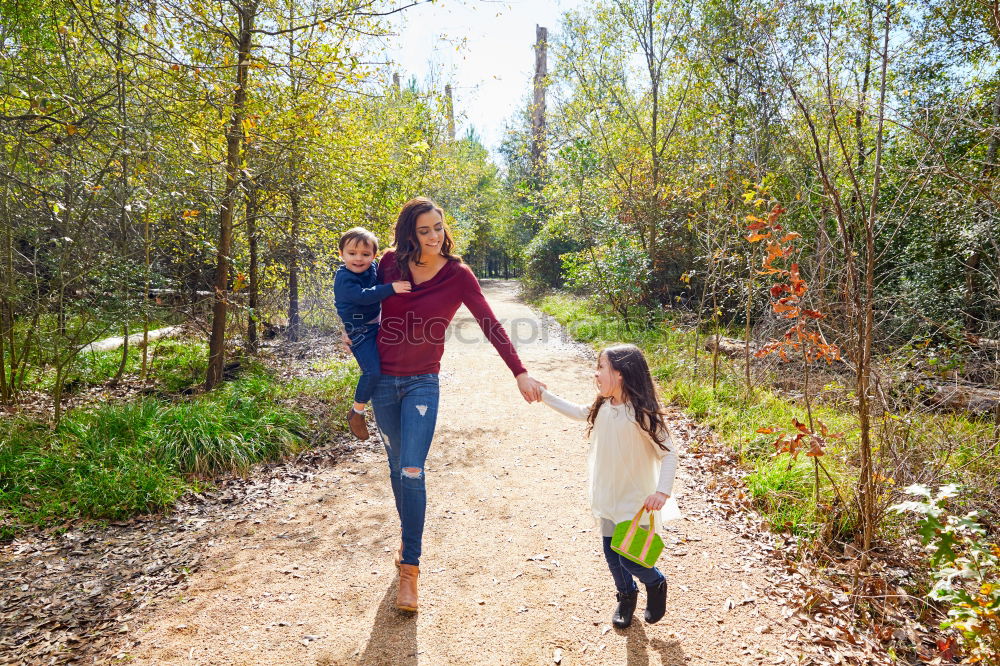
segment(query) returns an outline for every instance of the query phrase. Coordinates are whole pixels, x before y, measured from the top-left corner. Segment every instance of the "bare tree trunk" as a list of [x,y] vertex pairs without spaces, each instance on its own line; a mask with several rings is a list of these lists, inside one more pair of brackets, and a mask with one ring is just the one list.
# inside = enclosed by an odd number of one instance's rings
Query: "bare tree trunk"
[[59,363],[56,368],[56,375],[53,393],[54,410],[53,419],[56,426],[60,422],[62,414],[62,407],[61,403],[63,386],[65,381],[64,370],[65,372],[65,364]]
[[209,359],[205,388],[209,391],[222,381],[223,376],[230,262],[233,230],[233,209],[235,202],[235,191],[240,179],[240,158],[252,38],[253,23],[256,16],[258,3],[254,0],[237,6],[240,26],[237,49],[237,78],[231,120],[227,134],[227,158],[226,187],[219,213],[219,241],[217,249],[217,263],[214,287],[213,319],[209,350]]
[[[298,341],[300,337],[299,284],[299,241],[301,208],[300,195],[297,182],[294,182],[290,193],[291,207],[291,228],[289,268],[289,301],[287,338],[292,341]],[[297,179],[297,174],[292,176]]]
[[[13,225],[10,217],[9,198],[11,178],[4,178],[3,190],[0,194],[0,209],[3,234],[3,256],[2,273],[0,281],[5,287],[0,295],[0,403],[7,405],[12,404],[16,393],[14,380],[17,364],[17,360],[14,333],[14,312],[10,297],[14,292],[14,258]],[[20,151],[20,143],[15,149],[12,159],[15,167]],[[0,147],[5,148],[1,153],[6,154],[5,146],[0,142]],[[9,336],[9,351],[6,343]],[[8,377],[8,367],[10,372]]]
[[752,395],[751,366],[751,356],[750,352],[751,344],[752,326],[751,322],[752,314],[752,302],[754,291],[754,281],[757,244],[752,244],[749,262],[749,272],[747,287],[747,296],[745,310],[744,370],[745,374],[746,394],[745,403],[749,405]]
[[[115,55],[116,68],[115,75],[117,91],[117,102],[120,126],[118,130],[118,159],[121,166],[118,182],[117,193],[119,208],[119,251],[122,258],[128,257],[128,182],[129,164],[127,148],[128,139],[127,132],[128,121],[123,53],[124,23],[123,18],[129,11],[127,3],[123,11],[122,0],[117,0],[115,7],[118,18],[116,22]],[[126,317],[123,327],[124,342],[119,365],[111,383],[116,386],[124,375],[127,365],[129,349],[129,325]],[[124,302],[128,304],[131,295],[125,294]],[[129,289],[127,282],[125,288]]]
[[875,266],[874,232],[879,192],[883,146],[883,136],[891,10],[887,5],[885,12],[885,17],[881,58],[881,77],[879,94],[878,119],[872,186],[869,210],[864,222],[865,256],[864,290],[856,295],[858,324],[857,392],[859,404],[861,471],[859,482],[859,493],[863,533],[862,569],[866,568],[875,531],[875,494],[871,439],[870,392],[871,354],[874,319],[873,309]]
[[650,155],[651,159],[651,187],[650,198],[647,212],[649,229],[649,251],[652,275],[655,282],[659,278],[660,256],[658,247],[660,155],[658,130],[660,69],[657,65],[654,41],[654,0],[647,0],[645,22],[646,35],[645,54],[650,81],[651,105]]
[[445,86],[445,99],[447,123],[449,139],[453,144],[456,140],[456,129],[454,113],[453,94],[451,85],[449,84]]
[[117,385],[123,377],[126,370],[129,350],[129,323],[127,319],[122,325],[123,344],[121,356],[118,367],[114,376],[111,381],[111,385]]
[[[299,268],[301,213],[300,165],[301,163],[299,138],[293,126],[289,162],[289,189],[288,193],[291,210],[291,229],[289,242],[288,285],[288,326],[286,332],[286,338],[291,341],[298,341],[300,337]],[[297,59],[293,33],[288,34],[288,76],[291,86],[293,106],[297,107],[301,81],[300,76],[292,64]],[[288,18],[290,25],[294,20],[294,3],[288,2]]]
[[796,105],[801,112],[807,124],[824,190],[832,202],[843,246],[847,276],[847,297],[851,305],[851,323],[855,337],[856,389],[859,415],[861,471],[858,483],[859,513],[863,541],[860,571],[868,567],[869,554],[875,531],[875,502],[873,461],[871,439],[871,420],[870,389],[871,351],[874,320],[873,306],[875,261],[874,232],[879,190],[883,142],[884,118],[891,8],[886,7],[881,58],[881,75],[873,178],[867,214],[862,219],[865,252],[864,275],[859,277],[854,238],[854,227],[845,208],[837,185],[831,176],[815,124],[807,106],[793,83],[783,70],[781,73]]
[[144,288],[143,331],[142,354],[140,377],[144,380],[146,379],[149,367],[148,362],[148,348],[150,324],[148,301],[151,289],[150,232],[149,213],[148,206],[144,212],[143,233],[144,247],[145,288]]
[[541,186],[545,164],[546,115],[547,59],[547,28],[536,25],[535,66],[533,89],[534,95],[532,109],[532,132],[531,153],[532,175],[537,187]]
[[[868,2],[866,12],[865,55],[865,63],[859,93],[858,105],[855,111],[856,151],[857,162],[856,166],[857,180],[861,181],[863,177],[865,164],[867,156],[867,150],[864,139],[863,124],[871,73],[872,34],[874,23],[874,5]],[[856,208],[863,204],[859,199],[852,202]]]
[[5,320],[5,308],[3,303],[0,303],[0,404],[7,405],[12,403],[12,391],[7,379],[6,366],[5,331],[6,327]]
[[248,300],[247,345],[250,353],[255,354],[259,348],[259,340],[257,326],[259,301],[258,230],[257,232],[258,194],[256,184],[252,177],[247,177],[246,182],[246,214],[249,260]]

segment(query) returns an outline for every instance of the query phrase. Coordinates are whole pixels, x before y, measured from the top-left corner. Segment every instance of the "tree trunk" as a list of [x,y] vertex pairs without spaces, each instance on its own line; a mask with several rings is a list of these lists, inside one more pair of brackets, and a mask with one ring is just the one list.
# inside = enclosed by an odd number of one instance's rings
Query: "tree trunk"
[[240,158],[252,36],[253,25],[257,10],[257,1],[237,6],[240,26],[237,49],[238,58],[236,87],[234,93],[232,115],[227,134],[227,155],[226,186],[219,213],[219,240],[217,250],[217,264],[214,285],[213,319],[209,348],[209,360],[205,385],[206,391],[214,388],[223,378],[230,258],[233,230],[233,209],[235,202],[235,194],[240,174]]
[[859,481],[859,494],[863,532],[862,569],[866,568],[875,531],[875,514],[876,504],[874,482],[874,468],[872,456],[870,404],[869,400],[872,340],[874,323],[874,288],[875,266],[874,232],[880,182],[880,176],[883,146],[883,135],[891,9],[887,6],[885,16],[881,67],[880,96],[878,110],[878,122],[875,139],[876,143],[871,197],[868,214],[864,221],[865,257],[864,290],[855,296],[859,306],[856,310],[858,335],[857,392],[859,407],[861,470]]
[[12,403],[12,388],[8,380],[6,371],[7,357],[5,340],[7,331],[6,314],[7,309],[5,300],[0,300],[0,404],[4,405],[8,405]]
[[145,381],[149,369],[148,358],[148,349],[150,322],[148,300],[150,296],[151,288],[150,235],[149,213],[148,206],[144,212],[143,228],[145,280],[143,318],[143,332],[142,355],[140,377]]
[[[4,178],[3,190],[0,194],[0,211],[2,215],[0,222],[3,226],[3,261],[0,282],[5,286],[0,296],[0,404],[10,405],[15,401],[15,379],[17,364],[17,359],[14,332],[14,307],[10,297],[14,292],[14,255],[13,224],[10,217],[10,199],[9,195],[11,178]],[[12,169],[16,164],[24,138],[16,145],[12,159]],[[6,146],[0,143],[3,149],[0,153],[6,155]],[[5,344],[9,337],[9,345]]]
[[301,208],[297,183],[295,183],[290,194],[291,204],[291,229],[289,267],[289,298],[287,340],[298,341],[300,337],[299,286],[299,239]]
[[[117,194],[119,209],[119,256],[124,259],[128,256],[128,203],[129,199],[128,184],[129,164],[127,147],[129,138],[127,133],[128,121],[125,70],[123,55],[124,22],[122,17],[129,13],[128,5],[123,9],[121,0],[117,0],[115,7],[117,18],[115,26],[115,50],[117,101],[119,118],[118,141],[119,145],[118,158],[121,167],[118,180]],[[120,382],[126,370],[129,350],[128,338],[129,334],[127,316],[123,326],[124,341],[120,363],[111,384],[116,385]],[[123,302],[129,307],[132,295],[125,292]],[[131,285],[125,284],[125,289],[130,291]]]
[[451,84],[445,85],[445,99],[447,124],[449,139],[453,144],[456,140],[456,129],[454,113],[453,96]]
[[258,243],[257,218],[258,210],[258,194],[255,182],[252,177],[246,179],[246,216],[249,258],[248,301],[247,343],[248,351],[254,355],[259,349],[259,340],[257,327],[259,290]]
[[545,127],[547,71],[547,28],[536,25],[535,64],[535,69],[533,85],[532,124],[531,159],[533,179],[536,187],[540,188],[544,178],[545,156],[545,145],[546,131]]
[[53,391],[54,412],[53,415],[54,422],[57,426],[61,420],[62,412],[61,402],[62,398],[62,391],[65,380],[64,375],[65,366],[61,364],[56,367],[56,376]]
[[647,0],[645,21],[646,41],[644,46],[650,83],[651,105],[650,155],[651,161],[651,188],[648,199],[647,220],[649,228],[649,241],[648,250],[650,258],[651,275],[653,280],[653,292],[660,301],[665,283],[660,274],[661,268],[661,254],[658,247],[660,204],[659,182],[660,178],[660,143],[658,118],[660,105],[659,92],[661,77],[654,39],[654,17],[655,5],[653,0]]
[[123,324],[122,328],[123,341],[121,358],[115,375],[111,381],[111,385],[115,386],[119,384],[124,375],[126,370],[129,350],[129,324],[127,320]]

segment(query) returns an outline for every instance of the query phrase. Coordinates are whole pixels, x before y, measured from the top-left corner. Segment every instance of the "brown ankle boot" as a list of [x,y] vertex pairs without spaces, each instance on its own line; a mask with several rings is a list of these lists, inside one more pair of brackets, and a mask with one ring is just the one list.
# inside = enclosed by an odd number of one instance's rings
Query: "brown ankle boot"
[[399,586],[396,605],[398,609],[406,611],[417,611],[418,601],[418,596],[417,587],[419,572],[419,567],[401,562],[399,574]]
[[367,426],[365,415],[358,413],[353,407],[349,409],[347,417],[347,422],[352,433],[356,437],[361,440],[368,440],[370,436]]

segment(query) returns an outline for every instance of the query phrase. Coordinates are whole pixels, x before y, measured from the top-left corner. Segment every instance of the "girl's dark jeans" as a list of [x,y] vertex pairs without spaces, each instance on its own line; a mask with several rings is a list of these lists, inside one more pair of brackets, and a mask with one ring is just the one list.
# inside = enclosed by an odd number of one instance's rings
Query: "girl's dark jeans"
[[612,537],[603,537],[604,554],[616,586],[617,591],[621,593],[628,593],[637,589],[633,577],[648,586],[656,585],[666,578],[657,568],[646,568],[627,559],[612,550],[611,545]]
[[424,467],[435,429],[439,398],[439,385],[437,373],[408,376],[382,375],[371,399],[377,425],[382,434],[388,460],[391,484],[401,525],[403,548],[401,562],[419,566],[426,505],[425,473]]

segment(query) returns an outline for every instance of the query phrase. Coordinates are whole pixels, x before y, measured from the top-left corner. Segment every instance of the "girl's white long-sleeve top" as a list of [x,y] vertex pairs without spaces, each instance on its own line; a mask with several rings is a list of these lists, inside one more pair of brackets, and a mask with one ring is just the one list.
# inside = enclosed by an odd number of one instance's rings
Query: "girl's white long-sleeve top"
[[[658,491],[670,496],[678,463],[677,448],[668,432],[664,432],[663,444],[667,449],[661,449],[636,421],[634,411],[630,404],[614,405],[607,399],[600,408],[591,431],[588,460],[589,478],[589,494],[592,510],[599,523],[609,520],[613,524],[632,519],[649,495]],[[542,394],[543,401],[551,408],[573,419],[583,421],[587,419],[591,407],[572,403],[546,390]],[[662,525],[659,512],[655,512],[657,525]],[[643,519],[643,524],[648,526],[648,520]]]

